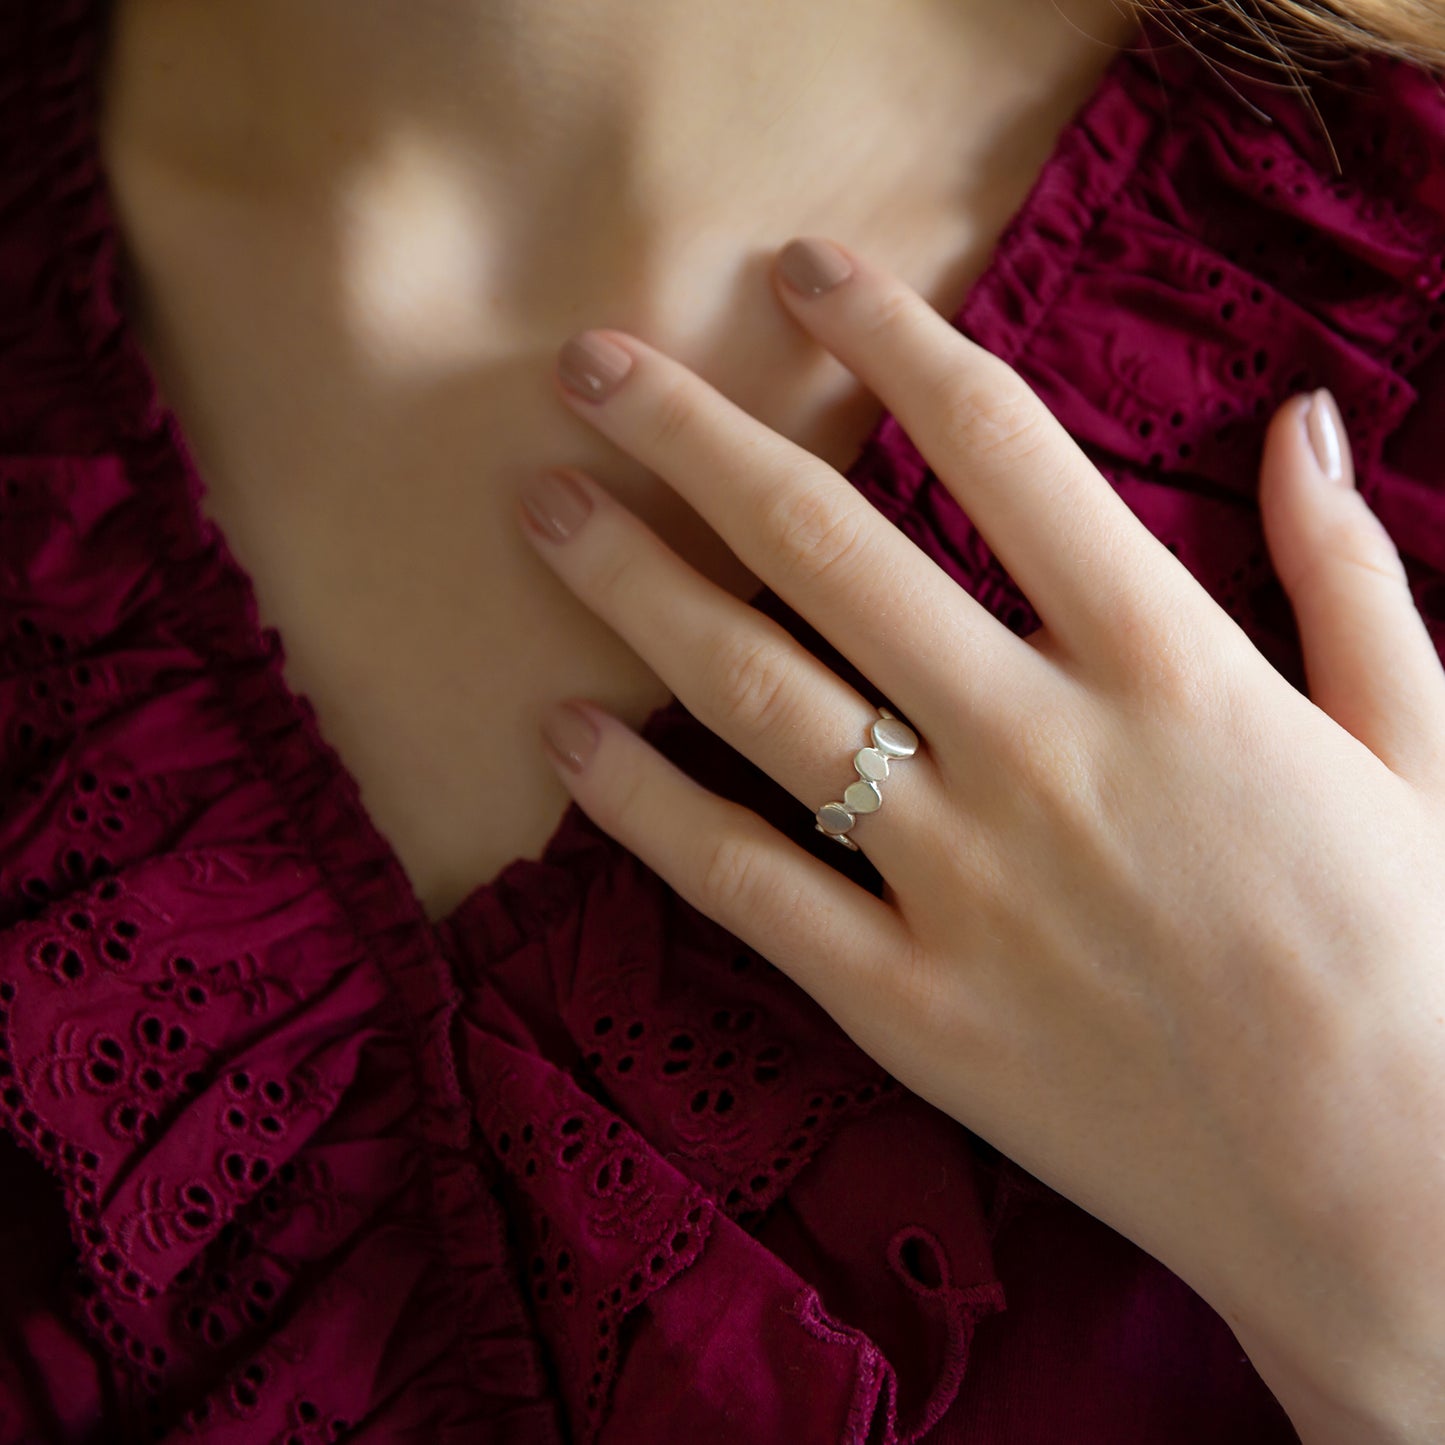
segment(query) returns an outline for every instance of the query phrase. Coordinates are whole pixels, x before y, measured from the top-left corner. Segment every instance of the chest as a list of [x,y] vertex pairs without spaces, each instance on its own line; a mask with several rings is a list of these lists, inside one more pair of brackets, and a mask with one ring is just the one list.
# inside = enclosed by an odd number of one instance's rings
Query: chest
[[[560,585],[516,529],[515,493],[530,471],[561,460],[583,466],[626,497],[685,558],[736,597],[749,597],[759,584],[672,491],[559,405],[546,381],[552,353],[503,348],[429,379],[401,355],[356,361],[355,340],[334,313],[306,299],[325,276],[323,260],[298,243],[267,266],[214,235],[199,266],[150,231],[160,213],[151,206],[129,232],[129,319],[206,483],[201,506],[251,580],[261,623],[277,628],[285,647],[285,682],[313,705],[322,734],[357,782],[364,806],[402,864],[427,915],[436,920],[516,857],[539,855],[569,800],[540,747],[536,720],[545,703],[567,695],[591,697],[636,727],[670,696],[669,686]],[[786,431],[841,468],[849,462],[880,408],[854,385],[844,400],[786,378],[787,357],[774,374],[721,382],[746,407]],[[742,353],[769,354],[763,337]]]
[[[569,800],[540,747],[536,721],[544,704],[568,695],[592,698],[635,727],[670,697],[670,686],[564,589],[516,529],[513,505],[524,478],[547,464],[579,465],[611,488],[689,562],[734,597],[751,597],[760,584],[672,490],[557,401],[548,374],[564,336],[586,324],[629,325],[700,372],[748,413],[841,471],[851,464],[882,406],[787,318],[762,277],[739,301],[730,276],[719,277],[725,300],[667,275],[642,291],[685,297],[685,310],[669,315],[600,295],[578,310],[573,327],[510,331],[477,300],[413,276],[404,254],[368,277],[339,253],[334,223],[246,191],[217,191],[149,162],[115,127],[105,133],[107,169],[121,235],[127,317],[206,484],[201,505],[252,582],[259,618],[283,638],[286,683],[314,706],[320,729],[358,785],[364,807],[406,871],[427,915],[436,920],[516,857],[539,856]],[[993,230],[955,204],[903,213],[902,233],[857,240],[911,279],[935,308],[951,316],[984,261]],[[698,316],[724,318],[700,342]]]
[[[564,695],[591,696],[635,726],[670,697],[668,689],[622,641],[566,592],[515,529],[511,499],[526,472],[555,459],[555,440],[488,400],[479,380],[475,404],[441,398],[397,400],[366,388],[347,393],[309,369],[273,363],[248,372],[232,349],[205,342],[199,332],[188,342],[150,333],[147,353],[185,431],[207,489],[200,503],[248,577],[262,624],[277,628],[285,648],[284,681],[315,708],[319,729],[358,784],[364,807],[402,864],[428,917],[438,919],[515,857],[539,855],[569,799],[540,749],[536,721],[544,703]],[[280,331],[257,336],[279,357],[287,353]],[[311,404],[288,417],[282,394],[306,398]]]

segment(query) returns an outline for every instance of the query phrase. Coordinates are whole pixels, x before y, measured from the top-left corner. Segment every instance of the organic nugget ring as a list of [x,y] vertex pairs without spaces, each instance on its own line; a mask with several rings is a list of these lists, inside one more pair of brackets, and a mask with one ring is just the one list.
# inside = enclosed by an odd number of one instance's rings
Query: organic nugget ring
[[858,778],[845,789],[842,800],[824,804],[815,814],[817,830],[854,851],[859,851],[858,844],[847,836],[860,815],[876,812],[882,805],[880,784],[889,774],[890,762],[911,757],[919,748],[919,739],[914,730],[886,709],[879,707],[880,718],[871,725],[871,745],[863,747],[855,755],[853,761]]

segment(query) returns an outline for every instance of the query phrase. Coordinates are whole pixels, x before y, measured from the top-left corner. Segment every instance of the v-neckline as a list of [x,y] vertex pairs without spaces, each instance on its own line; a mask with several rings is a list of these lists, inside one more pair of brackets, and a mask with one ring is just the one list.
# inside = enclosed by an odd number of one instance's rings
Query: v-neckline
[[[115,0],[71,0],[80,15],[78,29],[65,28],[79,55],[70,78],[76,87],[73,123],[78,135],[64,165],[73,177],[69,195],[56,198],[81,222],[62,228],[74,288],[89,298],[85,313],[90,325],[103,325],[124,377],[116,404],[146,413],[146,428],[164,450],[160,465],[149,465],[162,478],[155,505],[178,518],[191,543],[209,550],[233,597],[233,639],[247,657],[266,660],[277,697],[347,802],[360,853],[381,861],[398,894],[389,916],[427,939],[431,947],[446,953],[468,918],[483,916],[501,893],[511,900],[556,903],[559,889],[572,894],[586,881],[577,875],[576,832],[594,828],[574,803],[569,803],[538,858],[517,857],[490,879],[476,883],[440,917],[430,918],[398,853],[363,802],[359,778],[321,731],[313,704],[285,678],[286,643],[278,628],[261,624],[255,580],[232,552],[225,532],[202,509],[208,491],[177,415],[162,399],[159,383],[128,314],[123,272],[125,253],[99,143],[100,78],[108,50]],[[959,329],[984,295],[999,289],[1013,239],[1029,228],[1066,153],[1075,165],[1080,122],[1102,95],[1116,87],[1130,56],[1157,38],[1146,21],[1133,40],[1115,52],[1088,95],[1057,132],[1030,189],[998,235],[983,270],[976,275],[949,319]],[[889,411],[882,406],[843,475],[861,489],[874,493],[878,481],[867,476],[865,464],[882,456],[901,429]],[[641,731],[648,737],[688,716],[675,698],[650,713]],[[328,880],[343,908],[353,904],[335,878]],[[329,841],[311,834],[303,840],[319,855]],[[305,831],[310,823],[293,808],[296,828]],[[59,29],[62,5],[58,2],[51,16]]]

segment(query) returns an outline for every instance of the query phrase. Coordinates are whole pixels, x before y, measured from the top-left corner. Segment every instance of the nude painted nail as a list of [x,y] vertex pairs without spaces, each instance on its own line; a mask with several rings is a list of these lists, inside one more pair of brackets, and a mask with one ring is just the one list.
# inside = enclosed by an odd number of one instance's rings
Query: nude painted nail
[[601,401],[613,392],[631,369],[633,362],[631,354],[619,345],[594,332],[582,332],[570,338],[562,348],[559,357],[559,374],[564,386],[574,394],[591,401]]
[[831,244],[800,238],[789,242],[780,253],[778,263],[781,276],[790,287],[804,295],[814,296],[829,290],[853,274],[853,267],[844,254]]
[[544,711],[541,721],[541,730],[544,742],[557,761],[571,772],[581,773],[595,752],[599,737],[596,725],[583,711],[569,704],[557,703],[551,705]]
[[1353,467],[1343,422],[1337,403],[1329,390],[1322,387],[1313,392],[1305,417],[1306,430],[1313,452],[1326,479],[1346,487],[1354,486]]
[[524,489],[520,499],[527,519],[535,531],[548,541],[563,542],[575,534],[590,514],[592,503],[585,490],[567,473],[560,471],[545,471],[530,479]]

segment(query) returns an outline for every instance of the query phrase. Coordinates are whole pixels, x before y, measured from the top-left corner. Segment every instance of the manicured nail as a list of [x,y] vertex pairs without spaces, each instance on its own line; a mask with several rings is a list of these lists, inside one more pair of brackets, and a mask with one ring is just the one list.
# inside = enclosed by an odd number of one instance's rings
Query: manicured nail
[[593,504],[584,489],[564,471],[545,471],[530,479],[524,488],[521,497],[525,517],[535,531],[550,542],[562,542],[574,535],[590,513]]
[[852,265],[838,248],[825,241],[794,239],[785,246],[779,256],[779,269],[784,280],[794,290],[806,296],[818,295],[832,288],[854,273]]
[[541,721],[541,731],[545,745],[556,761],[573,773],[582,773],[595,751],[599,738],[596,726],[584,712],[570,704],[552,703],[544,712]]
[[1353,486],[1353,466],[1338,405],[1330,391],[1322,387],[1313,392],[1304,415],[1306,432],[1320,469],[1327,480],[1348,487]]
[[576,395],[592,401],[599,401],[610,395],[631,369],[633,362],[631,354],[620,346],[595,332],[585,331],[570,338],[561,349],[559,357],[559,373],[564,386]]

